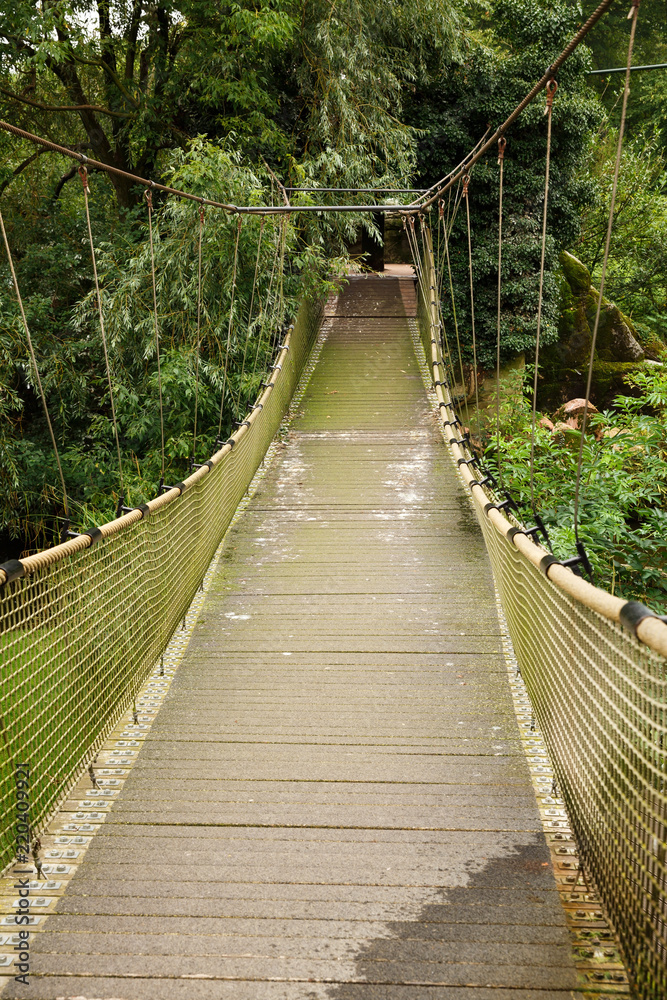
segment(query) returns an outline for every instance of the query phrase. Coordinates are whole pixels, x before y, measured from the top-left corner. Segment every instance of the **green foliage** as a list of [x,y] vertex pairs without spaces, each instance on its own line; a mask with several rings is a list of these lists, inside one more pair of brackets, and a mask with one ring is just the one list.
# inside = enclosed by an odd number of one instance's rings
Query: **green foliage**
[[[294,4],[293,0],[248,0],[222,5],[205,0],[143,2],[69,0],[37,7],[29,0],[20,0],[0,11],[0,116],[102,161],[229,202],[262,203],[282,198],[265,160],[284,178],[317,186],[405,182],[414,163],[414,131],[401,117],[404,91],[442,69],[455,47],[456,16],[449,0],[400,1],[384,7],[362,0]],[[193,204],[156,204],[155,244],[167,474],[181,479],[191,455],[195,391],[199,414],[198,458],[210,451],[218,431],[223,383],[226,397],[220,430],[225,434],[253,396],[283,323],[294,313],[297,284],[321,292],[324,272],[337,274],[344,245],[368,220],[349,215],[337,220],[310,215],[281,223],[246,220],[240,233],[236,287],[230,325],[231,292],[236,223],[220,213],[207,212],[203,244],[203,304],[200,352],[196,350],[196,249],[199,210]],[[109,395],[99,331],[79,181],[71,162],[2,133],[0,181],[4,212],[77,525],[111,516],[120,490]],[[143,191],[129,180],[91,172],[91,208],[126,479],[133,503],[154,492],[160,465],[152,298]],[[45,545],[56,537],[54,516],[63,511],[54,460],[13,295],[3,263],[0,308],[0,535],[16,540],[16,550]],[[251,294],[255,264],[258,272],[257,295]]]
[[[658,133],[663,152],[667,150],[667,71],[662,69],[648,72],[633,72],[632,77],[632,89],[628,112],[628,136],[636,139],[647,130]],[[630,27],[626,9],[621,5],[614,4],[590,34],[588,43],[592,51],[594,69],[603,69],[626,66]],[[633,53],[633,65],[641,65],[667,63],[667,36],[664,0],[642,0],[637,21],[636,35]],[[624,73],[605,75],[597,75],[589,77],[589,84],[597,90],[615,126],[619,123]],[[588,17],[597,5],[596,0],[585,0],[583,7],[584,16]]]
[[[411,108],[414,124],[425,131],[418,151],[418,175],[422,187],[433,183],[458,163],[490,126],[495,127],[503,121],[577,29],[578,10],[563,2],[545,4],[539,0],[496,0],[478,13],[476,34],[470,38],[463,60],[437,85],[418,90]],[[525,111],[509,131],[505,160],[502,317],[501,326],[503,353],[507,359],[534,345],[538,297],[546,147],[546,122],[543,96]],[[554,102],[551,172],[542,335],[544,344],[556,338],[558,302],[557,261],[559,251],[574,242],[579,233],[579,213],[593,198],[593,185],[580,175],[589,135],[600,118],[600,108],[585,87],[584,76],[590,57],[583,46],[572,55],[559,74],[559,88]],[[494,151],[471,171],[470,205],[478,360],[486,369],[495,366],[497,256],[499,172]],[[468,282],[467,228],[464,203],[456,214],[451,237],[451,259],[457,315],[470,360],[471,327]],[[453,325],[451,302],[445,293],[442,306],[449,328]],[[453,197],[445,206],[446,216],[454,206]]]
[[[643,325],[645,338],[654,332],[667,339],[667,179],[664,156],[661,151],[659,137],[655,134],[642,133],[624,142],[608,268],[604,294],[615,301],[637,323]],[[598,280],[605,245],[617,142],[617,135],[613,130],[600,133],[599,140],[591,146],[588,174],[595,187],[595,199],[583,213],[581,234],[575,250],[590,267],[594,280]]]
[[[667,612],[667,412],[667,370],[656,367],[653,371],[636,373],[626,378],[638,395],[616,397],[613,409],[591,417],[584,444],[579,523],[579,534],[594,567],[597,585],[628,599],[639,600],[663,614]],[[539,425],[540,413],[535,433],[534,506],[547,525],[556,555],[562,559],[574,554],[574,496],[580,434],[575,428],[558,435]],[[497,471],[499,463],[505,485],[519,503],[523,520],[531,523],[530,456],[531,414],[528,385],[522,393],[522,372],[511,372],[501,391],[500,463],[498,453],[495,426],[486,428],[488,466]]]
[[[64,0],[41,9],[28,0],[19,0],[0,13],[0,106],[7,106],[3,117],[86,151],[88,155],[126,170],[155,176],[164,165],[163,150],[183,148],[198,134],[222,140],[232,135],[244,154],[256,162],[264,155],[286,175],[294,165],[318,183],[350,185],[377,179],[391,183],[408,178],[414,159],[414,132],[401,117],[404,89],[440,71],[456,46],[457,17],[450,0],[402,0],[382,7],[368,0],[310,0],[240,0],[225,5],[204,0],[145,2]],[[127,178],[110,177],[118,204],[128,210],[140,196]],[[5,182],[18,170],[31,169],[29,146],[22,153],[14,140]]]
[[[154,212],[154,247],[165,437],[165,473],[167,481],[183,479],[192,456],[196,396],[198,416],[196,461],[210,456],[219,432],[226,438],[256,396],[279,337],[294,314],[300,288],[316,296],[326,292],[338,268],[318,247],[310,248],[288,217],[246,217],[238,231],[237,219],[217,210],[208,210],[203,226],[200,344],[197,338],[199,204],[171,199]],[[120,490],[113,423],[80,187],[55,204],[49,214],[15,219],[9,237],[26,248],[17,255],[17,271],[62,460],[74,522],[79,525],[112,517]],[[127,499],[136,504],[154,495],[161,468],[161,439],[150,247],[144,205],[108,238],[108,189],[100,176],[92,175],[90,199]],[[1,512],[4,530],[30,548],[53,540],[53,516],[63,509],[54,457],[28,358],[27,346],[13,295],[7,283],[0,304],[0,376],[5,390],[0,396],[3,502]],[[237,152],[198,139],[186,154],[175,154],[169,181],[194,194],[219,199],[224,195],[245,204],[259,201],[265,181],[243,164]],[[235,256],[236,278],[230,322]]]

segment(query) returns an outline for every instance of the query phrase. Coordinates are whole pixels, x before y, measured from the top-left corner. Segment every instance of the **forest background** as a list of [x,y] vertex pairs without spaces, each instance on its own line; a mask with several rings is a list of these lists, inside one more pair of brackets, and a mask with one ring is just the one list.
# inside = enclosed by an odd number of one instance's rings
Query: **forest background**
[[[275,178],[295,186],[428,186],[448,171],[523,96],[594,7],[560,0],[400,0],[383,6],[364,0],[245,0],[234,4],[132,0],[19,0],[0,11],[0,118],[94,158],[220,201],[258,204],[282,200]],[[154,197],[154,245],[167,482],[181,480],[191,460],[203,461],[251,404],[304,282],[320,293],[349,265],[349,247],[371,221],[362,216],[292,216],[286,221],[236,220],[211,209],[201,221],[197,205]],[[667,377],[662,364],[667,336],[667,70],[634,73],[606,293],[627,316],[648,360],[632,367],[613,391],[600,392],[592,434],[586,437],[581,531],[600,584],[663,609],[667,604]],[[94,290],[82,187],[75,164],[3,132],[0,136],[0,201],[61,457],[74,527],[81,528],[112,518],[120,497],[118,463]],[[558,257],[569,250],[599,282],[624,76],[590,76],[590,70],[624,65],[629,31],[626,6],[619,1],[562,68],[554,110],[542,344],[558,344],[569,294]],[[161,463],[151,260],[144,190],[102,172],[89,174],[92,233],[101,285],[127,501],[135,505],[155,494]],[[530,518],[527,452],[532,402],[519,359],[530,359],[535,340],[546,137],[543,98],[525,112],[507,137],[502,319],[501,447],[491,427],[484,436],[488,464],[500,469],[523,513]],[[5,258],[0,288],[0,560],[54,543],[63,525],[63,496]],[[470,198],[479,364],[483,372],[495,365],[498,166],[491,155],[473,171]],[[561,435],[537,428],[534,494],[558,554],[571,554],[576,427]],[[454,300],[443,290],[444,321],[453,323],[453,305],[470,362],[470,309],[467,294],[467,235],[459,212],[450,236]],[[634,64],[667,63],[665,0],[641,0]],[[537,411],[554,417],[555,401],[545,392]],[[201,295],[197,252],[201,235]]]

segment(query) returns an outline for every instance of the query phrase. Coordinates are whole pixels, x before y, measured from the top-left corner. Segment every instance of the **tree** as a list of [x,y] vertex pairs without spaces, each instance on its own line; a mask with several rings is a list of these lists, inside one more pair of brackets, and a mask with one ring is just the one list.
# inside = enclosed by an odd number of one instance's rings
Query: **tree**
[[[100,161],[129,172],[153,176],[160,170],[160,151],[186,146],[188,140],[203,132],[213,139],[233,135],[241,148],[256,161],[264,154],[288,170],[293,159],[309,163],[308,176],[325,185],[333,179],[406,178],[412,165],[413,132],[399,119],[404,88],[436,66],[441,67],[454,49],[456,20],[449,0],[422,0],[381,7],[366,0],[338,0],[332,4],[314,0],[246,0],[221,5],[207,0],[149,3],[144,0],[59,0],[37,6],[28,0],[19,0],[0,16],[0,54],[4,76],[0,90],[7,114],[13,121],[70,145]],[[128,178],[109,175],[121,209],[136,203],[139,195]]]
[[[103,163],[144,175],[154,175],[160,150],[182,145],[211,117],[205,102],[226,97],[239,105],[265,107],[267,102],[263,78],[252,69],[267,49],[283,46],[292,33],[292,20],[287,12],[275,12],[270,5],[244,8],[235,4],[222,7],[204,0],[150,3],[139,0],[66,0],[38,5],[22,0],[6,9],[0,21],[0,35],[6,78],[1,92],[15,115],[20,105],[24,123],[38,125],[43,133],[55,114],[61,142],[72,144]],[[139,197],[128,179],[109,174],[120,207],[127,208]],[[227,84],[222,93],[219,84],[223,78]]]
[[[667,69],[636,72],[632,74],[632,90],[628,111],[627,134],[629,138],[636,138],[647,129],[658,134],[663,150],[667,150]],[[613,5],[591,34],[588,41],[592,54],[592,69],[603,69],[626,66],[629,35],[629,23],[624,5]],[[633,54],[633,65],[641,65],[667,63],[667,24],[664,0],[642,0],[639,10]],[[623,73],[590,76],[587,81],[598,92],[614,126],[618,126],[624,77]],[[583,6],[584,15],[588,16],[596,6],[595,0],[586,0]]]
[[[418,145],[418,181],[426,187],[447,173],[475,144],[489,126],[498,126],[527,92],[577,29],[578,13],[565,2],[545,4],[537,0],[497,0],[478,17],[477,28],[460,63],[439,83],[417,91],[411,103],[411,121],[425,132]],[[546,149],[545,105],[543,96],[526,109],[508,133],[505,166],[502,315],[501,330],[503,355],[506,360],[535,345]],[[558,306],[557,255],[578,237],[580,212],[593,198],[593,185],[581,175],[590,136],[602,116],[597,101],[586,89],[584,74],[591,61],[588,51],[581,46],[560,70],[554,106],[542,335],[544,344],[555,338]],[[471,171],[470,204],[478,360],[486,369],[495,367],[499,172],[494,151]],[[457,316],[470,360],[471,333],[465,205],[453,221],[451,255]],[[443,305],[446,321],[451,330],[453,317],[446,281]]]

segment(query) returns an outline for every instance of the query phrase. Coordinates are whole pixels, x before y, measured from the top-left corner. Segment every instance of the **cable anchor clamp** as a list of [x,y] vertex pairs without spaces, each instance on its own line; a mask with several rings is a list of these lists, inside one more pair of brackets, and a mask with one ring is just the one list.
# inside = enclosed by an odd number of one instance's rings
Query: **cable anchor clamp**
[[553,77],[546,83],[546,105],[544,115],[550,114],[552,110],[553,100],[559,85]]
[[582,576],[579,567],[582,566],[591,581],[593,580],[593,570],[583,545],[579,540],[575,544],[578,555],[561,561],[561,565],[571,568],[577,576]]

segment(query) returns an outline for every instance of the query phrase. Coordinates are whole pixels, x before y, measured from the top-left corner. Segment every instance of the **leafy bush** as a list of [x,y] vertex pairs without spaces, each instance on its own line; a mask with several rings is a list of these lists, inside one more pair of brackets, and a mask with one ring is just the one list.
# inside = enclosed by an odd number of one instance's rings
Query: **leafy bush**
[[[627,599],[639,600],[663,614],[667,612],[667,374],[667,368],[658,367],[626,377],[639,395],[615,397],[613,409],[591,416],[584,444],[578,533],[593,565],[597,584]],[[563,559],[574,554],[574,496],[580,432],[574,428],[559,436],[538,423],[543,414],[538,414],[535,441],[534,489],[536,509],[548,527],[555,554]],[[498,453],[494,419],[490,418],[485,430],[486,457],[489,467],[500,475],[520,507],[522,520],[531,522],[529,459],[532,408],[529,395],[533,387],[523,386],[523,373],[514,370],[501,386],[500,448]],[[488,411],[495,413],[495,400]]]

